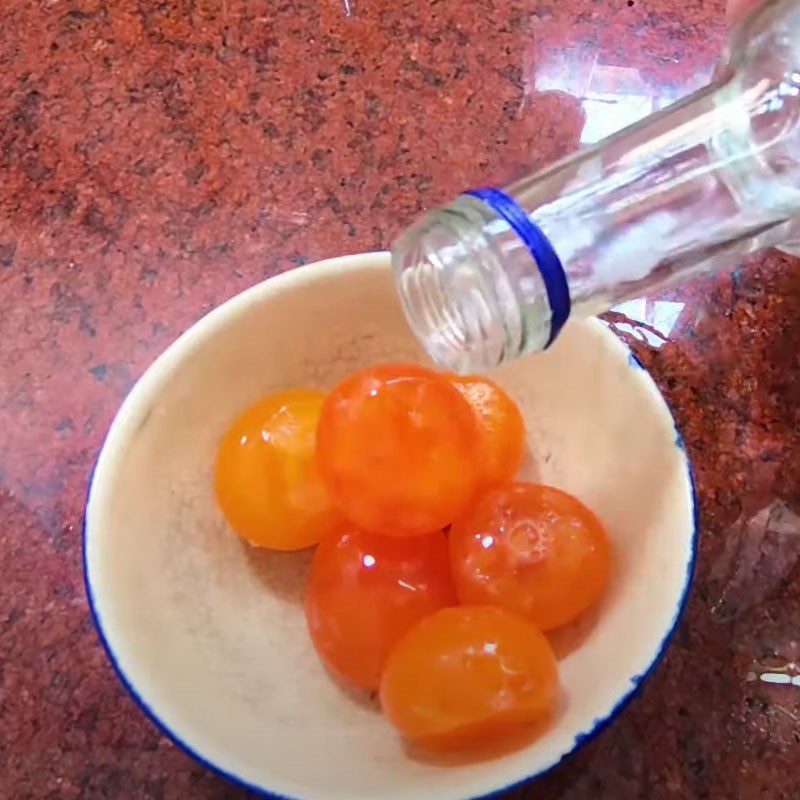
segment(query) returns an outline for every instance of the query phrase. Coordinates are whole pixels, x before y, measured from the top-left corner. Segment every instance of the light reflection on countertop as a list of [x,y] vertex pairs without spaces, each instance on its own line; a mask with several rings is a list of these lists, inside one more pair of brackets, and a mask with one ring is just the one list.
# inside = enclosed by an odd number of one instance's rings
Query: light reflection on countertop
[[581,102],[585,117],[585,123],[580,140],[582,144],[593,144],[654,112],[666,107],[708,83],[711,78],[712,69],[700,70],[686,82],[679,84],[663,84],[645,80],[638,68],[603,63],[596,47],[589,45],[546,52],[541,62],[535,68],[533,87],[537,91],[561,91],[573,95]]
[[612,314],[616,315],[613,320],[613,327],[618,331],[629,334],[655,348],[661,348],[669,339],[670,335],[677,324],[681,314],[685,307],[685,303],[663,300],[657,300],[642,298],[620,304],[612,309]]

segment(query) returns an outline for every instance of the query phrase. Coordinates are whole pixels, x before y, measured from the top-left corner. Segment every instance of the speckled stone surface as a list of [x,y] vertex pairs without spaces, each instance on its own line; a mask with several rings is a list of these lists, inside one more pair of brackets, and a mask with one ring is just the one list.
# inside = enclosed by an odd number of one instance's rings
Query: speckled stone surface
[[[85,490],[105,431],[124,394],[157,353],[210,307],[262,278],[323,257],[381,248],[419,212],[470,186],[504,183],[687,93],[707,80],[725,30],[722,2],[651,0],[356,0],[346,7],[338,0],[5,0],[0,11],[0,796],[9,800],[230,800],[247,796],[185,756],[146,720],[114,676],[92,628],[81,578],[81,530]],[[672,404],[697,470],[702,530],[696,585],[685,618],[667,656],[638,699],[614,725],[546,778],[509,794],[508,799],[800,798],[800,686],[765,684],[758,675],[800,663],[800,262],[773,253],[666,296],[631,305],[611,320],[650,368]]]

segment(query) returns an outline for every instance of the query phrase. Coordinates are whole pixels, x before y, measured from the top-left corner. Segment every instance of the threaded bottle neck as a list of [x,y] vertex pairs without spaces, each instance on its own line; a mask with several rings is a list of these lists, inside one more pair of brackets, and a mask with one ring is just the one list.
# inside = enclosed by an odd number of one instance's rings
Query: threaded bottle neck
[[433,359],[443,367],[461,373],[484,372],[525,353],[544,348],[548,338],[550,311],[536,265],[525,248],[518,248],[507,224],[478,200],[463,195],[444,209],[428,212],[395,242],[392,251],[393,268],[404,311],[412,329]]

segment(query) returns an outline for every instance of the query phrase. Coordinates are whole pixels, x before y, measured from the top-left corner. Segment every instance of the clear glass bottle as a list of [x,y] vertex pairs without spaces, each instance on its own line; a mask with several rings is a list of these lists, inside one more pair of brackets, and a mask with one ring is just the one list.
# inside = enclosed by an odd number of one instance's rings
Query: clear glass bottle
[[461,195],[448,206],[428,213],[401,235],[391,250],[397,285],[409,323],[432,357],[444,366],[462,372],[483,371],[549,345],[568,314],[587,316],[730,262],[736,257],[770,245],[800,246],[800,3],[796,0],[770,0],[733,30],[713,83],[688,98],[503,190]]

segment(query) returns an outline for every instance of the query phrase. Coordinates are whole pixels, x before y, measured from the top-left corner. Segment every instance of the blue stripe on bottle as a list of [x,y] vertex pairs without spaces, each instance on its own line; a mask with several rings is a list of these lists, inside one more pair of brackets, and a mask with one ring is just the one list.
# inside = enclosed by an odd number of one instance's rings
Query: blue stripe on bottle
[[557,336],[570,314],[571,302],[567,280],[561,261],[547,237],[515,200],[501,191],[493,188],[469,190],[466,194],[479,200],[488,206],[511,227],[525,244],[535,261],[544,283],[551,311],[550,334],[545,347],[549,347]]

